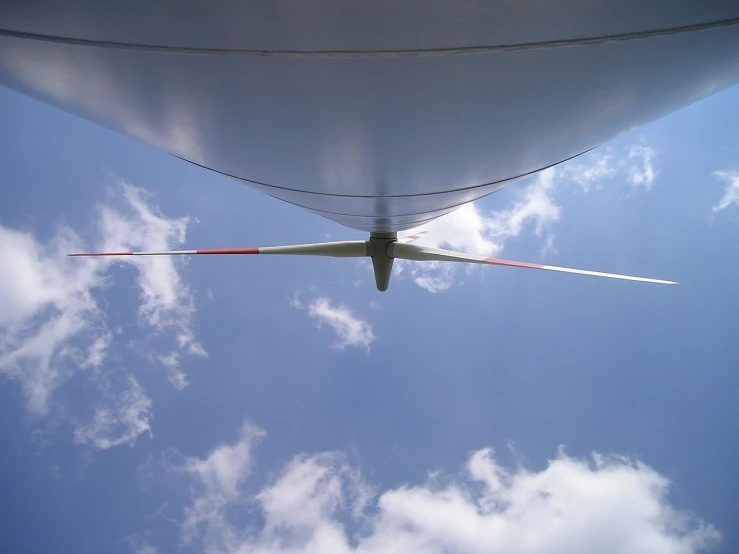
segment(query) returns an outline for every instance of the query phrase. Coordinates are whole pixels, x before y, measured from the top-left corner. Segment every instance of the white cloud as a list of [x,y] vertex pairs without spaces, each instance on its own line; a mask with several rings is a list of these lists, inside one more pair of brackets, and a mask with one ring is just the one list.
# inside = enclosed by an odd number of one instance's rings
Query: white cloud
[[186,543],[201,534],[212,535],[216,533],[227,534],[230,530],[223,523],[223,511],[239,499],[245,480],[251,473],[253,464],[252,449],[255,442],[266,434],[265,432],[247,420],[242,425],[239,438],[234,444],[220,444],[203,459],[193,457],[187,458],[181,465],[170,465],[165,468],[172,472],[187,475],[192,479],[196,487],[191,505],[185,509],[185,517],[182,526],[184,536]]
[[530,223],[534,224],[535,234],[540,235],[545,227],[559,220],[560,214],[560,207],[555,204],[552,197],[556,175],[553,169],[549,169],[538,174],[536,181],[527,187],[524,192],[523,199],[516,202],[507,210],[495,213],[491,223],[494,236],[504,239],[518,236],[523,229],[525,224]]
[[416,285],[429,292],[434,293],[441,292],[447,290],[453,286],[463,284],[463,281],[459,279],[460,267],[448,263],[435,261],[431,262],[423,262],[423,265],[417,262],[406,262],[399,260],[395,262],[397,264],[396,275],[399,275],[407,267]]
[[[191,289],[184,283],[177,266],[185,261],[174,257],[162,256],[158,257],[134,257],[117,259],[118,263],[134,264],[138,272],[138,283],[141,301],[138,313],[148,325],[160,331],[171,329],[176,330],[179,347],[197,355],[205,355],[205,351],[196,340],[190,327],[195,309]],[[184,243],[187,227],[191,222],[190,218],[167,218],[148,202],[151,195],[142,189],[121,181],[120,189],[126,202],[126,210],[115,209],[108,206],[101,207],[100,225],[104,239],[102,249],[108,251],[151,250],[168,250]]]
[[[279,554],[322,553],[355,554],[440,554],[444,552],[531,554],[542,552],[571,554],[599,552],[605,554],[691,554],[706,551],[720,543],[720,534],[714,527],[689,514],[676,509],[668,500],[669,481],[649,466],[623,457],[594,455],[592,462],[566,456],[562,451],[539,472],[519,466],[511,470],[498,463],[491,448],[480,450],[470,455],[463,476],[431,476],[425,484],[387,489],[378,494],[337,454],[300,455],[291,461],[273,482],[254,494],[246,486],[253,462],[252,445],[261,432],[246,431],[234,445],[220,445],[204,459],[189,458],[184,467],[194,491],[190,506],[186,507],[182,531],[188,541],[196,541],[204,552]],[[233,522],[230,509],[247,501],[259,508],[262,516],[247,524]]]
[[186,373],[185,373],[179,369],[181,357],[179,353],[175,351],[172,351],[165,356],[159,356],[158,359],[159,363],[166,369],[168,378],[173,387],[178,390],[184,390],[189,384]]
[[[560,218],[560,207],[556,205],[552,197],[556,175],[553,168],[542,172],[522,192],[521,197],[507,209],[486,214],[474,204],[467,204],[447,215],[431,222],[422,228],[430,233],[418,241],[431,246],[450,249],[478,255],[495,256],[502,250],[507,241],[520,235],[527,225],[531,225],[535,234],[540,235]],[[416,262],[408,263],[397,261],[396,275],[407,269],[417,285],[431,292],[443,291],[458,283],[458,277],[462,267],[455,264],[439,262]],[[420,229],[413,229],[403,234],[411,235]],[[552,247],[551,239],[547,238],[550,247]]]
[[643,145],[633,145],[629,147],[628,159],[624,161],[624,166],[630,183],[634,186],[641,186],[648,190],[653,186],[656,176],[656,172],[653,162],[655,155],[655,151],[650,147]]
[[[110,284],[110,267],[116,264],[132,264],[136,267],[141,301],[137,308],[142,327],[165,337],[170,334],[178,349],[178,361],[184,355],[207,356],[191,327],[195,308],[192,293],[183,280],[174,261],[102,258],[68,258],[66,254],[89,249],[75,232],[67,227],[58,228],[54,237],[44,243],[31,233],[0,226],[0,334],[0,374],[18,382],[24,393],[28,410],[37,416],[49,412],[53,392],[80,369],[91,369],[91,378],[97,379],[108,359],[111,347],[115,346],[114,334],[108,327],[108,319],[99,299],[100,292]],[[148,247],[169,249],[183,240],[189,219],[168,219],[147,203],[147,192],[125,183],[119,183],[110,202],[101,208],[97,224],[99,236],[94,245],[95,249],[127,250]],[[168,368],[171,379],[181,387],[186,383],[185,377],[172,379],[172,368]],[[118,413],[116,406],[110,406],[108,414]]]
[[[64,364],[65,353],[62,347],[84,331],[93,335],[99,330],[101,314],[92,292],[101,287],[104,281],[94,264],[88,261],[75,265],[65,258],[67,252],[81,249],[81,240],[70,228],[62,227],[48,244],[42,244],[29,234],[0,226],[0,250],[3,269],[0,273],[0,372],[21,384],[29,411],[40,416],[48,410],[50,394],[70,375],[70,368]],[[92,351],[88,359],[91,364],[103,358],[105,352],[101,342],[106,332],[92,339]]]
[[316,323],[319,328],[327,325],[335,332],[337,339],[333,346],[338,349],[342,350],[348,347],[362,347],[368,350],[377,337],[374,334],[371,324],[353,312],[346,305],[334,305],[330,298],[320,297],[315,299],[307,305],[301,301],[296,291],[289,303],[294,309],[307,309],[309,315]]
[[104,450],[117,445],[125,444],[133,446],[140,435],[146,433],[152,436],[150,424],[152,403],[146,392],[133,377],[129,376],[128,381],[128,388],[119,394],[114,400],[114,406],[107,405],[101,406],[96,409],[93,420],[90,424],[79,426],[74,430],[74,441],[79,444],[87,444],[99,450]]
[[563,164],[560,169],[562,175],[580,185],[583,191],[587,192],[593,187],[600,188],[602,182],[616,177],[619,170],[619,165],[612,147],[606,147],[603,151],[597,150]]
[[[620,156],[612,146],[597,150],[542,172],[522,190],[520,197],[505,210],[486,212],[474,203],[464,205],[453,212],[419,228],[409,230],[405,234],[412,235],[423,229],[430,233],[418,241],[431,246],[445,248],[485,256],[497,256],[511,240],[530,229],[533,234],[542,238],[541,255],[556,254],[552,228],[560,220],[561,208],[553,197],[565,182],[573,182],[586,192],[592,189],[600,189],[605,182],[621,179],[636,187],[652,188],[657,174],[654,165],[655,151],[649,146],[637,144],[628,146]],[[438,262],[410,263],[398,259],[394,275],[402,275],[406,270],[417,285],[431,292],[443,291],[461,283],[460,275],[481,269],[476,266],[462,266],[450,263]]]
[[284,526],[305,527],[312,527],[319,524],[336,510],[342,499],[342,484],[338,474],[342,469],[337,463],[334,456],[327,454],[322,456],[299,457],[290,462],[276,483],[260,492],[256,497],[261,505],[266,516],[265,528],[272,530],[277,530]]
[[482,255],[494,255],[502,249],[506,240],[520,235],[527,223],[533,224],[536,233],[540,235],[545,228],[558,220],[560,215],[560,207],[555,204],[551,195],[554,187],[555,173],[553,169],[542,171],[522,192],[521,197],[505,210],[484,214],[473,204],[468,204],[455,211],[424,226],[430,232],[422,239],[425,244],[457,250],[468,253]]
[[334,305],[330,299],[322,297],[312,301],[308,307],[308,313],[316,322],[319,327],[326,325],[332,328],[338,338],[334,345],[340,350],[350,346],[355,347],[363,347],[369,350],[370,346],[376,339],[372,329],[372,325],[352,312],[349,308],[343,305]]
[[97,337],[88,348],[88,353],[86,359],[81,363],[82,367],[90,367],[97,370],[101,367],[107,355],[108,350],[112,343],[113,335],[109,332],[105,332]]
[[712,174],[719,180],[726,182],[723,196],[713,207],[713,212],[715,213],[725,209],[733,205],[739,206],[739,172],[721,171],[717,171]]
[[565,163],[558,167],[559,176],[577,183],[586,193],[592,189],[600,189],[604,182],[623,179],[634,187],[644,187],[647,191],[652,187],[655,181],[657,174],[654,164],[656,153],[651,147],[643,144],[634,144],[625,148],[623,155],[618,155],[613,147],[607,147],[599,149]]

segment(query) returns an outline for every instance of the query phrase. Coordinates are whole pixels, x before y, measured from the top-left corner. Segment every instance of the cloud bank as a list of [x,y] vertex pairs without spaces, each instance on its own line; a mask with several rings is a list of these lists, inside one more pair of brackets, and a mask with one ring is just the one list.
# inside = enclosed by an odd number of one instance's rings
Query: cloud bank
[[[262,490],[250,491],[247,485],[254,463],[254,445],[265,433],[246,422],[236,443],[219,446],[203,458],[188,458],[185,463],[172,469],[185,479],[192,492],[190,504],[184,507],[181,533],[202,552],[232,554],[367,553],[440,554],[448,552],[519,554],[549,553],[690,554],[707,551],[720,543],[720,534],[713,526],[672,506],[668,498],[670,482],[649,466],[627,458],[594,454],[591,461],[569,457],[561,450],[541,471],[501,466],[490,447],[471,453],[461,474],[429,477],[428,482],[377,491],[338,453],[295,456]],[[236,522],[234,507],[246,504],[255,508],[249,521]]]
[[[478,203],[466,204],[455,211],[419,228],[409,230],[403,234],[411,235],[425,229],[429,233],[417,242],[435,247],[450,249],[483,256],[498,256],[510,241],[528,232],[541,239],[541,256],[555,252],[553,227],[560,221],[562,209],[556,200],[557,193],[570,184],[575,184],[584,192],[600,189],[605,183],[621,180],[634,188],[650,189],[654,184],[658,173],[654,165],[655,151],[650,147],[640,143],[625,148],[619,155],[612,146],[596,151],[540,173],[524,188],[516,199],[505,210],[485,212]],[[472,271],[485,270],[475,266],[468,267],[442,262],[410,263],[396,260],[395,275],[408,274],[418,286],[432,293],[440,292],[462,283],[462,276]]]
[[68,253],[89,250],[110,250],[171,249],[184,241],[190,218],[169,218],[159,212],[147,191],[120,181],[111,191],[109,201],[100,207],[96,221],[97,239],[88,244],[70,227],[60,227],[46,243],[30,233],[0,225],[0,256],[3,269],[0,273],[0,372],[5,378],[18,383],[24,394],[28,411],[37,417],[49,413],[54,392],[73,376],[81,374],[101,390],[105,404],[95,409],[92,422],[78,427],[74,437],[77,442],[99,448],[133,442],[138,435],[149,432],[151,402],[138,381],[131,376],[114,382],[124,384],[114,393],[112,375],[123,370],[108,360],[111,348],[117,347],[117,333],[100,295],[111,283],[111,269],[115,266],[131,266],[135,269],[139,303],[133,306],[144,337],[156,336],[170,341],[172,351],[162,356],[149,355],[153,359],[166,358],[160,362],[177,388],[185,387],[186,379],[179,367],[182,356],[207,356],[192,328],[195,311],[192,292],[182,278],[180,268],[174,259],[106,258],[90,259],[66,257]]

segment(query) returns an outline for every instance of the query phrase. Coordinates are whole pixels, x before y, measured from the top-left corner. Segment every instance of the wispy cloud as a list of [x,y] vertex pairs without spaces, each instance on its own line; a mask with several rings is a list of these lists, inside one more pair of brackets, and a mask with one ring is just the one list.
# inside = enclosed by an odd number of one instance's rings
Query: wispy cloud
[[[178,270],[178,263],[185,263],[172,257],[135,257],[120,259],[116,262],[131,264],[137,268],[141,303],[138,309],[140,316],[146,324],[159,331],[174,330],[180,348],[191,354],[202,356],[206,354],[191,329],[193,315],[195,310],[192,292],[184,282]],[[102,206],[100,210],[100,224],[103,240],[102,249],[106,251],[151,250],[171,250],[184,242],[187,228],[191,222],[191,218],[167,218],[151,202],[151,194],[144,190],[120,181],[119,188],[125,201],[122,209],[118,207]]]
[[531,224],[535,233],[541,234],[547,226],[557,221],[560,216],[560,207],[556,205],[552,197],[555,177],[555,171],[550,169],[539,174],[536,179],[523,190],[519,198],[510,205],[507,209],[486,214],[480,211],[475,204],[468,204],[446,216],[432,222],[425,227],[430,233],[421,239],[424,243],[439,247],[444,247],[469,253],[483,255],[493,255],[503,249],[506,240],[519,236],[527,224]]
[[579,185],[585,193],[595,189],[600,189],[605,183],[622,180],[635,188],[641,187],[649,191],[654,184],[658,173],[655,166],[656,151],[646,144],[632,144],[620,151],[610,146],[599,149],[568,162],[563,163],[557,170],[560,177],[565,180],[569,180]]
[[[600,149],[538,174],[506,209],[487,212],[474,203],[464,205],[455,211],[420,228],[407,231],[409,235],[426,229],[430,233],[418,241],[425,244],[485,256],[497,256],[511,240],[528,232],[542,239],[541,256],[556,254],[553,229],[561,217],[562,209],[556,199],[557,192],[569,183],[574,183],[585,192],[600,189],[604,183],[619,180],[635,187],[652,188],[657,175],[654,162],[656,152],[644,143],[627,146],[620,154],[612,146]],[[440,262],[411,263],[396,261],[395,275],[401,275],[407,272],[417,285],[433,293],[444,291],[463,282],[461,276],[481,268],[474,266],[463,267],[455,264]]]
[[[100,448],[131,442],[130,433],[114,431],[119,425],[137,435],[148,430],[148,407],[143,410],[145,393],[131,376],[130,386],[116,395],[107,390],[111,373],[122,370],[114,366],[105,370],[105,378],[100,377],[121,331],[113,328],[99,296],[111,283],[111,266],[132,264],[136,269],[140,303],[132,305],[148,338],[152,335],[172,342],[171,355],[149,355],[165,366],[174,385],[181,389],[188,382],[178,366],[184,355],[207,356],[192,328],[194,299],[174,260],[106,259],[67,258],[67,253],[90,249],[80,236],[68,227],[60,227],[53,238],[44,243],[29,232],[0,226],[0,254],[3,269],[0,273],[0,373],[21,385],[29,412],[38,416],[46,414],[50,408],[53,392],[77,372],[85,370],[96,386],[104,387],[109,405],[100,407],[91,423],[78,429],[77,441]],[[153,206],[150,195],[141,189],[121,181],[111,191],[111,199],[100,208],[97,222],[98,238],[93,241],[93,249],[136,250],[147,248],[169,249],[183,241],[189,218],[167,218]],[[133,413],[127,409],[136,396],[142,419],[127,419]]]
[[569,162],[562,164],[560,171],[564,178],[572,180],[577,184],[587,193],[592,188],[599,188],[602,182],[608,180],[613,179],[618,175],[619,167],[618,161],[612,147],[605,147],[607,148],[597,150]]
[[296,293],[290,301],[291,307],[298,309],[306,309],[309,315],[316,323],[319,328],[327,326],[333,330],[336,336],[335,348],[344,350],[348,347],[359,347],[369,349],[371,345],[377,338],[373,331],[372,325],[345,305],[335,303],[328,297],[318,297],[306,305],[300,299]]
[[187,475],[194,484],[192,503],[185,508],[182,529],[185,541],[189,542],[198,537],[230,534],[230,530],[223,520],[224,512],[238,501],[247,478],[251,473],[253,464],[252,451],[254,444],[265,435],[264,431],[247,420],[242,425],[238,439],[234,444],[220,444],[204,458],[190,457],[180,464],[166,464],[165,469],[171,473]]
[[[522,467],[506,468],[497,461],[491,448],[472,453],[461,476],[445,476],[435,472],[425,484],[387,489],[376,494],[375,489],[337,453],[297,456],[280,471],[274,481],[255,493],[246,487],[253,462],[253,444],[262,432],[244,431],[234,445],[221,445],[204,458],[190,458],[183,467],[194,496],[184,509],[183,536],[206,552],[279,554],[323,552],[360,553],[366,554],[396,552],[407,554],[441,552],[472,552],[530,554],[546,551],[572,554],[640,552],[694,554],[718,545],[721,534],[711,525],[672,506],[668,498],[670,482],[650,466],[623,457],[594,454],[592,461],[572,458],[560,451],[547,467],[537,472]],[[248,525],[236,524],[229,516],[232,508],[248,500],[255,503],[262,514]]]
[[634,186],[639,187],[643,187],[648,190],[653,186],[657,173],[654,166],[655,151],[651,148],[645,145],[633,145],[629,147],[628,159],[622,164],[627,173],[630,183]]
[[128,542],[131,554],[159,554],[160,550],[154,546],[150,544],[137,535],[133,535],[126,538],[126,542]]
[[158,554],[160,551],[156,548],[148,544],[142,543],[131,546],[133,554]]
[[110,331],[105,331],[95,338],[88,348],[86,359],[81,363],[82,367],[91,368],[95,370],[99,370],[106,358],[108,350],[111,345],[113,339],[113,335]]
[[713,174],[717,179],[726,183],[723,196],[713,207],[713,212],[715,213],[725,209],[733,205],[739,206],[739,172],[727,171],[716,171]]
[[[432,222],[422,228],[430,233],[418,241],[436,247],[447,248],[473,254],[489,256],[497,255],[504,247],[507,241],[518,236],[529,226],[536,235],[542,236],[560,217],[560,208],[554,201],[552,196],[556,175],[552,168],[539,174],[534,181],[523,190],[519,198],[504,210],[485,213],[475,204],[467,204],[450,214]],[[398,267],[395,274],[399,274],[407,269],[417,285],[431,292],[445,291],[458,282],[458,276],[462,270],[460,266],[442,262],[396,263]],[[412,234],[417,230],[410,230],[408,234]]]
[[63,348],[75,337],[85,332],[88,336],[91,350],[86,358],[89,365],[102,361],[105,351],[104,338],[107,334],[99,307],[92,294],[104,284],[103,276],[92,263],[84,262],[75,266],[65,257],[68,252],[80,249],[82,242],[70,228],[61,228],[48,244],[42,244],[30,234],[0,226],[0,250],[3,269],[0,273],[0,372],[19,383],[24,392],[28,409],[36,415],[47,413],[51,392],[70,376],[70,351]]
[[181,355],[176,351],[171,351],[166,355],[157,357],[158,362],[165,368],[169,381],[176,390],[184,390],[190,384],[187,378],[187,374],[180,369]]
[[76,427],[74,434],[74,441],[79,444],[87,444],[99,450],[104,450],[117,445],[128,445],[133,446],[140,435],[146,433],[152,435],[150,426],[152,401],[133,376],[129,376],[127,388],[113,398],[112,403],[108,401],[96,409],[91,423]]
[[340,349],[348,347],[363,347],[369,350],[370,346],[376,339],[371,326],[368,322],[355,314],[347,307],[343,305],[334,305],[330,299],[321,297],[314,300],[308,307],[308,313],[316,322],[319,327],[327,325],[335,332],[337,339],[335,346]]

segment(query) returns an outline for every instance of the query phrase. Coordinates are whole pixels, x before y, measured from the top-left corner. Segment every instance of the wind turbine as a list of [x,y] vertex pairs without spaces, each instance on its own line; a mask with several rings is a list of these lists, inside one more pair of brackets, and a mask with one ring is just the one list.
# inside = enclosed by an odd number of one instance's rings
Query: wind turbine
[[671,0],[667,10],[662,0],[492,0],[473,2],[438,0],[312,0],[213,0],[183,4],[180,0],[101,2],[94,0],[12,0],[0,6],[0,84],[164,150],[181,159],[353,229],[368,232],[368,241],[216,250],[109,253],[95,255],[281,254],[372,258],[378,290],[388,289],[393,260],[461,262],[511,266],[664,284],[675,282],[481,257],[421,246],[398,236],[523,179],[588,152],[611,139],[739,83],[739,3],[735,0]]

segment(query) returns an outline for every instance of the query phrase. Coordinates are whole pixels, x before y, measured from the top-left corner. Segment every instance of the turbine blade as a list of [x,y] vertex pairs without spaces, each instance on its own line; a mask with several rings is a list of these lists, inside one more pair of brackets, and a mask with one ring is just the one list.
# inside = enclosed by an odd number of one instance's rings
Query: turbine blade
[[428,234],[428,231],[422,231],[412,235],[398,239],[398,242],[401,243],[407,244],[412,242],[421,238],[425,235]]
[[461,262],[508,266],[545,270],[626,280],[661,284],[676,285],[678,282],[665,280],[585,270],[505,260],[472,255],[468,254],[410,244],[398,243],[393,245],[392,254],[393,258],[417,261],[440,261]]
[[133,256],[187,255],[245,255],[250,254],[273,255],[294,255],[340,257],[366,257],[368,253],[366,241],[342,241],[337,242],[250,248],[217,249],[197,250],[158,251],[140,252],[108,252],[86,253],[75,253],[67,255],[73,257]]

